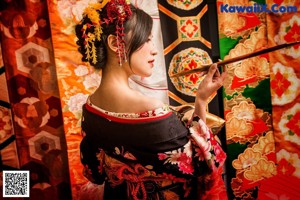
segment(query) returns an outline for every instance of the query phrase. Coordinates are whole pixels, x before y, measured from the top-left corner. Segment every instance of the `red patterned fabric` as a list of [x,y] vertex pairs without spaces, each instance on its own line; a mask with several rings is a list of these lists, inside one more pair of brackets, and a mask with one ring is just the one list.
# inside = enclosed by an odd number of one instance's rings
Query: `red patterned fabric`
[[[1,88],[5,89],[7,84],[8,92],[8,98],[0,100],[8,102],[4,105],[9,109],[1,110],[1,121],[7,124],[2,124],[6,135],[1,138],[2,147],[1,151],[1,155],[3,170],[12,169],[16,169],[29,170],[31,175],[30,180],[30,199],[71,199],[71,194],[69,176],[68,172],[67,151],[63,127],[62,110],[58,93],[56,74],[51,41],[51,33],[47,7],[47,2],[43,1],[2,1],[0,18],[3,65],[1,75],[3,77],[5,71],[6,83],[1,84]],[[12,122],[9,121],[10,108],[12,112]]]
[[[299,58],[300,53],[298,45],[284,49],[231,64],[226,66],[227,76],[224,86],[224,110],[226,122],[227,154],[230,165],[227,169],[229,184],[228,191],[231,199],[239,198],[244,199],[296,199],[300,197],[294,185],[299,185],[300,181],[299,170],[299,128],[297,124],[299,120]],[[267,13],[253,13],[221,12],[220,5],[237,6],[252,6],[255,1],[240,1],[218,0],[219,10],[218,16],[219,26],[219,35],[221,59],[228,59],[269,47],[298,40],[299,13],[299,1],[277,1],[267,0],[265,4],[269,10],[276,2],[280,6],[295,6],[298,12],[284,13],[277,13],[273,12]]]

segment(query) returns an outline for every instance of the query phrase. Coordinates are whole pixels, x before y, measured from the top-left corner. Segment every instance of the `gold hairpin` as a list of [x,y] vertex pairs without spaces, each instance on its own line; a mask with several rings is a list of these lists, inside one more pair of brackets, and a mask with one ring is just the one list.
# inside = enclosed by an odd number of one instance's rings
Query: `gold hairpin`
[[[213,63],[218,65],[218,67],[224,66],[224,65],[239,61],[253,57],[263,54],[278,50],[284,48],[291,46],[300,44],[300,40],[296,42],[288,43],[275,46],[261,50],[247,54],[233,58],[226,60]],[[210,67],[213,64],[209,64],[207,65],[201,65],[200,67],[189,70],[183,71],[169,76],[171,78],[177,77],[185,75],[199,72],[208,71]]]

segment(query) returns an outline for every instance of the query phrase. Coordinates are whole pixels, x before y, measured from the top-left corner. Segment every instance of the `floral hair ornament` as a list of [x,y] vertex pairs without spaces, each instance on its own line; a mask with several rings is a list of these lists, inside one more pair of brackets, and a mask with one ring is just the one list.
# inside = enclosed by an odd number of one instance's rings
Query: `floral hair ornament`
[[[85,16],[89,18],[92,24],[88,23],[84,24],[81,30],[83,32],[82,36],[84,39],[85,53],[88,61],[92,60],[92,63],[95,64],[97,63],[97,56],[96,51],[95,42],[101,40],[102,28],[102,24],[109,24],[114,23],[116,27],[117,47],[118,47],[117,54],[119,58],[119,64],[122,65],[122,60],[126,60],[125,40],[124,27],[124,22],[131,16],[132,12],[130,8],[130,0],[102,0],[87,7],[84,11]],[[100,13],[105,6],[106,6],[107,17],[100,20]]]

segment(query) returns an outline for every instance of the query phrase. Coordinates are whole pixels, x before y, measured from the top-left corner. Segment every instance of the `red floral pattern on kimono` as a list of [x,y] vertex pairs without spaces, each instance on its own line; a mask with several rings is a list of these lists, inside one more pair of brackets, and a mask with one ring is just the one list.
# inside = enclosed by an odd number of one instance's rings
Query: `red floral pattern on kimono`
[[150,114],[124,114],[119,115],[101,110],[88,102],[83,108],[82,130],[84,138],[81,143],[81,160],[84,166],[84,174],[91,182],[99,184],[105,183],[104,190],[104,199],[120,200],[125,199],[136,200],[140,199],[145,200],[194,200],[203,199],[222,200],[227,199],[225,187],[222,177],[222,169],[226,156],[221,147],[203,121],[196,117],[185,125],[175,114],[167,108],[146,112]]

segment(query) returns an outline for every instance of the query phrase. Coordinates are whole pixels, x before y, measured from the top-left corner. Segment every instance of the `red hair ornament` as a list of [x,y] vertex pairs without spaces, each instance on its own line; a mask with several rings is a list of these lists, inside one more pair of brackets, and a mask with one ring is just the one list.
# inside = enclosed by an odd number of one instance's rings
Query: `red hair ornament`
[[[126,0],[104,0],[97,3],[92,4],[85,9],[84,13],[86,17],[90,19],[91,23],[84,24],[81,30],[83,32],[82,37],[84,40],[85,51],[86,57],[88,61],[92,60],[92,63],[95,64],[97,63],[97,59],[96,48],[94,43],[101,40],[102,28],[102,24],[115,24],[116,28],[117,48],[118,46],[117,52],[116,52],[119,58],[119,63],[121,66],[123,60],[127,61],[127,54],[125,44],[124,23],[129,19],[132,14],[130,7],[130,1]],[[106,10],[107,16],[101,20],[100,13],[106,5]]]

